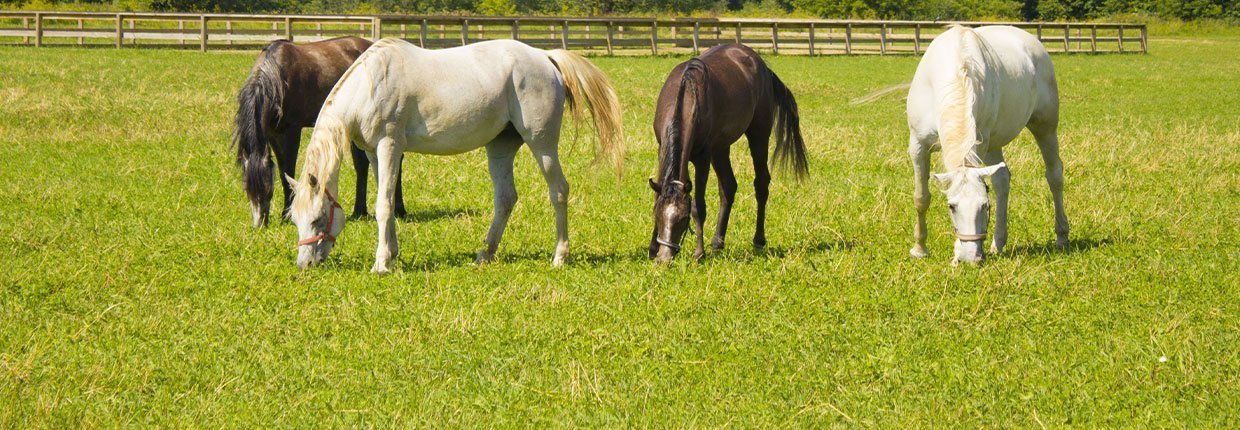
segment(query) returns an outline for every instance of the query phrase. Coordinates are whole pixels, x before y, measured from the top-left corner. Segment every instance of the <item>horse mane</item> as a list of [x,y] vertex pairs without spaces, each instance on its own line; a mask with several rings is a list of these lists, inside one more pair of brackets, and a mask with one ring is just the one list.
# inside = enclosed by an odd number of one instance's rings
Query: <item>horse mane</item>
[[940,112],[939,137],[943,162],[948,169],[955,169],[965,166],[981,166],[981,161],[975,150],[978,144],[976,111],[978,94],[987,70],[984,51],[989,49],[974,29],[954,24],[951,29],[960,33],[957,51],[958,67],[955,77],[950,84]]
[[699,110],[704,103],[705,94],[699,88],[705,83],[708,70],[706,63],[695,58],[688,61],[682,75],[677,94],[675,108],[672,114],[671,119],[664,133],[665,137],[659,156],[660,162],[659,178],[662,185],[680,179],[680,173],[685,162],[684,158],[687,147],[693,142],[682,142],[683,114],[685,107],[684,101],[686,92],[690,92],[694,99],[690,123],[691,130],[695,131],[699,129],[701,115]]

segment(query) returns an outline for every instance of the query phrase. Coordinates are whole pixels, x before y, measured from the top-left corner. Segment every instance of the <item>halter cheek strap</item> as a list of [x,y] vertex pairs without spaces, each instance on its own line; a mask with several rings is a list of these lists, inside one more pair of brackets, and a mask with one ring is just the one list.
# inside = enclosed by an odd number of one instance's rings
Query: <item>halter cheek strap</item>
[[298,247],[306,245],[317,244],[323,241],[336,242],[336,236],[331,234],[334,217],[336,209],[343,209],[336,199],[328,191],[323,190],[328,200],[332,202],[329,209],[327,225],[323,233],[301,240],[296,243]]

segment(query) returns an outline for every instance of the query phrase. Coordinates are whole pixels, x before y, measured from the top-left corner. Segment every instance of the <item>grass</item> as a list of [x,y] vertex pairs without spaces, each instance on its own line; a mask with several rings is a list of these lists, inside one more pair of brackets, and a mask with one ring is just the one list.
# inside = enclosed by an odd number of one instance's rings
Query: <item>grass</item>
[[[1061,137],[1067,174],[1067,210],[1073,226],[1070,250],[1054,252],[1051,208],[1038,153],[1027,133],[1008,147],[1013,186],[1009,252],[980,268],[948,266],[952,236],[941,194],[932,203],[930,259],[909,259],[913,210],[902,101],[898,96],[855,108],[847,100],[912,77],[916,57],[769,57],[770,64],[797,95],[811,152],[811,177],[799,185],[778,174],[773,185],[765,255],[749,249],[754,213],[751,166],[741,144],[732,152],[741,185],[726,248],[703,261],[656,269],[643,256],[652,221],[645,177],[653,167],[652,106],[663,77],[683,57],[595,58],[620,90],[629,145],[627,172],[621,182],[592,162],[588,142],[565,143],[574,262],[561,270],[549,267],[554,226],[541,177],[528,155],[519,156],[516,169],[521,197],[495,265],[471,266],[490,218],[490,188],[481,151],[451,158],[410,156],[405,163],[406,198],[413,216],[397,225],[403,253],[385,278],[368,274],[376,241],[373,221],[351,221],[327,264],[302,273],[293,264],[296,231],[287,223],[253,231],[228,144],[234,94],[251,66],[254,52],[0,48],[0,259],[0,427],[133,426],[427,426],[839,427],[1234,426],[1237,407],[1237,288],[1240,121],[1236,108],[1239,36],[1152,38],[1150,55],[1055,56],[1064,104]],[[341,188],[349,203],[353,176],[347,168]]]

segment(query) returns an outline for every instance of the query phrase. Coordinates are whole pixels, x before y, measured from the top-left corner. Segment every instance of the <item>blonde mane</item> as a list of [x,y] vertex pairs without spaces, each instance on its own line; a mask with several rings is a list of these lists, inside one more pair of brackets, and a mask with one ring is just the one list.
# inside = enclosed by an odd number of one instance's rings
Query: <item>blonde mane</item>
[[981,166],[981,161],[976,151],[978,144],[977,121],[975,115],[977,96],[986,72],[984,56],[985,44],[973,29],[953,24],[952,29],[960,32],[958,55],[960,67],[943,103],[939,120],[939,136],[943,163],[951,171],[965,166],[976,167]]

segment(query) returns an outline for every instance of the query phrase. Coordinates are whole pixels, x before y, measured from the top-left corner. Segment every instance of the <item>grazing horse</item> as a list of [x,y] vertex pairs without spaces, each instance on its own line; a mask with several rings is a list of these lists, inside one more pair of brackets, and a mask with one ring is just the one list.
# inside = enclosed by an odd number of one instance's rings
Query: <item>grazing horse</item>
[[311,137],[301,178],[294,183],[294,199],[289,215],[300,231],[297,265],[304,268],[324,260],[345,224],[335,199],[340,160],[350,141],[374,155],[379,174],[377,204],[378,244],[372,273],[387,273],[389,261],[398,254],[397,241],[391,209],[397,170],[403,151],[447,156],[486,147],[494,195],[495,214],[476,263],[492,261],[517,198],[513,174],[514,156],[524,143],[529,147],[549,187],[549,197],[555,212],[556,240],[552,265],[561,266],[569,256],[567,220],[568,186],[559,162],[558,147],[565,102],[575,119],[579,119],[588,105],[600,142],[601,152],[612,160],[618,173],[622,162],[623,142],[619,105],[614,91],[604,73],[581,57],[563,50],[543,51],[513,40],[486,41],[456,48],[430,51],[395,38],[379,40],[350,67],[327,98]]
[[931,150],[941,149],[946,173],[934,175],[944,188],[956,237],[953,265],[963,261],[980,265],[985,255],[982,246],[986,238],[989,221],[988,176],[996,189],[995,230],[990,252],[1001,253],[1007,241],[1007,219],[1010,173],[1005,163],[1002,148],[1027,127],[1036,140],[1046,167],[1045,175],[1054,201],[1056,246],[1066,246],[1069,227],[1063,204],[1063,166],[1060,158],[1057,131],[1059,105],[1056,79],[1050,57],[1037,38],[1022,30],[1007,26],[988,26],[975,29],[954,26],[933,40],[921,61],[911,84],[907,101],[907,111],[910,133],[909,152],[913,163],[917,220],[914,232],[915,245],[910,252],[915,259],[927,256],[925,214],[932,198],[927,188]]
[[[720,208],[712,245],[714,249],[723,249],[727,225],[737,186],[729,155],[731,145],[744,134],[747,138],[755,172],[754,184],[757,203],[757,223],[752,244],[759,250],[766,245],[764,230],[765,212],[771,178],[767,163],[769,143],[773,128],[776,136],[775,157],[782,167],[791,167],[799,179],[807,173],[807,162],[796,102],[790,91],[753,50],[741,44],[727,44],[714,47],[701,55],[675,67],[665,82],[658,99],[654,122],[654,132],[659,145],[658,181],[651,177],[649,184],[656,194],[654,207],[655,223],[648,254],[660,263],[669,262],[679,251],[691,214],[695,224],[697,238],[695,258],[704,257],[703,228],[705,217],[705,190],[710,168],[714,168],[719,180]],[[689,179],[688,164],[693,163],[695,182]]]
[[[257,228],[267,223],[273,191],[273,152],[282,175],[293,175],[300,143],[301,128],[313,126],[319,111],[330,90],[353,61],[372,44],[369,40],[357,37],[344,37],[298,45],[286,40],[271,41],[261,52],[237,97],[238,104],[233,140],[237,150],[236,162],[243,171],[243,184],[251,205],[253,226]],[[356,197],[353,215],[366,215],[366,192],[368,159],[360,149],[353,148],[352,155],[357,176]],[[292,198],[289,186],[282,180],[284,196],[283,210],[286,214]],[[404,214],[402,199],[397,197],[397,214]],[[397,195],[402,194],[398,187]]]

